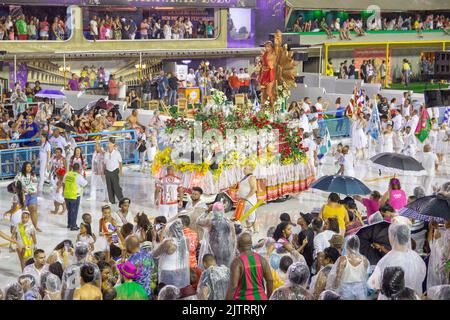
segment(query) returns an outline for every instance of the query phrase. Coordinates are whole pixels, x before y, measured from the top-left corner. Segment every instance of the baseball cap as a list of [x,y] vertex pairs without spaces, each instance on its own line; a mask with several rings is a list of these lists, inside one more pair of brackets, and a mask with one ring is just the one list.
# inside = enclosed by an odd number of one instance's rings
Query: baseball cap
[[290,223],[295,226],[296,224],[292,222],[289,214],[287,213],[283,213],[280,215],[280,219],[282,222],[286,222]]
[[314,218],[311,213],[300,213],[300,216],[305,220],[308,225],[311,224],[311,223]]

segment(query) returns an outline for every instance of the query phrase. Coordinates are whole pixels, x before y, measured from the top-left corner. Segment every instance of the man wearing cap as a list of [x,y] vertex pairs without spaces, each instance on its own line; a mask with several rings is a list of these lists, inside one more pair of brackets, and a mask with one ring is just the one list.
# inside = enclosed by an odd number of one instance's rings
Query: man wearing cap
[[117,197],[119,201],[122,200],[123,196],[122,189],[120,185],[120,177],[122,174],[122,158],[120,153],[117,149],[117,147],[115,143],[115,139],[111,137],[109,140],[107,151],[106,151],[104,156],[105,168],[105,176],[108,194],[110,204],[115,204],[116,198]]
[[68,172],[64,178],[63,185],[64,189],[63,193],[68,213],[68,227],[72,231],[80,230],[77,224],[77,218],[80,202],[80,196],[84,187],[86,187],[88,183],[85,179],[80,173],[81,171],[81,166],[76,162],[73,166],[72,170]]

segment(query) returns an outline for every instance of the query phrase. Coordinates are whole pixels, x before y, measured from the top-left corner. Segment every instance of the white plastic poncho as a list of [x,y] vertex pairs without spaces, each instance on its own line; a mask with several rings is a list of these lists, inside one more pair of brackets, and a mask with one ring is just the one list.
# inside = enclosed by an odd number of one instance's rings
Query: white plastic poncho
[[176,286],[170,285],[166,285],[166,286],[162,288],[158,295],[158,300],[176,300],[179,298],[180,294],[180,290]]
[[188,247],[189,248],[188,239],[184,236],[182,223],[180,219],[175,219],[168,227],[166,236],[164,240],[161,244],[162,248],[172,245],[175,245],[175,252],[170,253],[166,250],[159,252],[161,248],[157,248],[154,255],[158,258],[159,264],[159,282],[168,285],[172,285],[181,288],[188,286],[190,282],[189,255]]
[[427,295],[428,299],[433,300],[450,300],[450,285],[438,285],[440,286],[435,286],[428,289],[427,291]]
[[273,292],[269,300],[313,300],[313,296],[311,294],[306,288],[310,276],[310,272],[308,266],[301,262],[295,262],[289,267],[287,272],[288,276],[288,283],[277,289]]
[[45,295],[43,300],[60,300],[61,298],[61,281],[58,276],[55,275],[51,273],[49,273],[46,278],[45,289]]
[[14,282],[6,287],[5,290],[5,300],[24,300],[24,292],[21,285],[17,282]]
[[197,219],[197,224],[204,228],[203,237],[200,244],[199,259],[199,266],[202,266],[202,259],[205,254],[213,254],[218,265],[223,265],[230,268],[231,263],[235,256],[236,250],[236,241],[234,224],[226,217],[224,211],[214,211],[211,218],[211,214],[206,212]]
[[97,287],[101,288],[101,276],[100,271],[97,265],[93,263],[87,261],[87,257],[89,252],[89,244],[80,241],[75,244],[74,249],[77,262],[74,263],[68,266],[64,271],[62,279],[62,286],[61,291],[63,300],[73,300],[73,295],[76,289],[81,287],[81,267],[84,265],[88,265],[93,267],[95,271],[94,278],[94,282],[97,286]]
[[335,291],[340,295],[343,300],[365,300],[367,296],[367,279],[368,269],[370,264],[366,257],[361,254],[359,250],[360,246],[360,242],[357,235],[352,235],[346,240],[345,247],[345,256],[340,257],[335,263],[328,276],[326,289]]
[[198,284],[197,291],[197,295],[199,300],[225,300],[227,290],[229,285],[230,277],[230,269],[222,264],[221,266],[213,266],[205,270],[202,274]]
[[[377,291],[381,289],[382,277],[385,267],[397,266],[402,268],[405,273],[405,286],[412,289],[420,296],[422,295],[422,286],[426,273],[426,266],[423,260],[416,252],[411,249],[411,232],[407,225],[400,224],[391,224],[389,228],[389,239],[392,249],[392,250],[383,257],[378,263],[368,281],[368,286]],[[386,296],[380,294],[377,299],[386,300]]]
[[449,284],[449,272],[445,270],[445,265],[450,259],[450,229],[445,229],[441,228],[443,229],[439,229],[440,236],[438,240],[433,240],[430,244],[431,253],[430,253],[428,266],[427,285],[427,289],[436,286],[440,285]]

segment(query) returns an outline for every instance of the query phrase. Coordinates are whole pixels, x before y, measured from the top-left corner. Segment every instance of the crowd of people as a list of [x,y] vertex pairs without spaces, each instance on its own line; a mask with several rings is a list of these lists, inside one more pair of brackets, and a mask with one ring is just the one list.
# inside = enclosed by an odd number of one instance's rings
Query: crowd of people
[[[256,71],[250,74],[248,68],[238,68],[225,69],[222,67],[213,66],[207,70],[200,66],[196,69],[190,68],[185,80],[178,79],[176,73],[167,73],[160,71],[158,75],[146,77],[142,80],[141,88],[142,96],[135,99],[135,101],[142,102],[153,100],[162,100],[166,102],[170,105],[176,105],[178,98],[178,89],[181,87],[198,87],[200,91],[200,102],[206,96],[210,96],[213,89],[221,91],[225,94],[228,100],[232,101],[235,95],[239,93],[246,94],[248,98],[253,100],[258,97],[259,87],[258,75]],[[115,91],[111,92],[111,86],[109,95],[113,97],[118,94],[120,99],[125,99],[125,95],[126,89],[120,90],[123,82],[119,78],[118,87],[114,78],[113,87]],[[133,99],[129,95],[128,100],[130,106]]]
[[[201,187],[193,187],[186,202],[181,180],[170,165],[161,176],[155,177],[155,216],[135,211],[132,199],[124,197],[120,183],[122,175],[122,157],[114,138],[110,137],[106,150],[97,142],[89,182],[87,161],[77,143],[84,136],[72,137],[52,126],[54,119],[62,120],[74,126],[78,133],[87,133],[86,122],[100,125],[111,116],[94,111],[78,118],[71,113],[54,116],[45,102],[38,111],[46,116],[41,128],[28,113],[21,130],[40,137],[39,145],[40,179],[33,171],[33,164],[26,161],[7,190],[13,195],[11,208],[4,216],[11,221],[10,235],[0,231],[0,236],[11,243],[11,251],[16,251],[19,259],[21,274],[16,281],[6,286],[1,294],[6,300],[225,300],[365,300],[370,299],[391,300],[450,299],[448,263],[450,256],[450,221],[423,221],[402,216],[399,211],[412,201],[433,193],[445,199],[450,199],[450,183],[435,184],[436,170],[445,163],[449,138],[446,128],[448,119],[438,126],[439,109],[425,107],[412,100],[409,92],[405,92],[402,101],[388,100],[380,94],[375,101],[355,87],[353,99],[347,107],[336,101],[336,131],[345,124],[344,117],[351,118],[351,144],[339,143],[322,153],[323,138],[317,120],[324,119],[327,106],[320,96],[315,103],[308,96],[288,107],[289,126],[301,128],[303,133],[302,143],[318,177],[322,176],[322,167],[325,157],[334,162],[337,175],[358,176],[354,164],[367,158],[371,153],[396,152],[418,158],[428,174],[415,182],[412,177],[408,182],[417,186],[412,194],[407,194],[398,178],[391,178],[385,190],[373,190],[368,198],[350,194],[343,198],[332,192],[322,207],[304,211],[300,204],[296,214],[281,213],[277,225],[269,226],[265,237],[255,240],[257,212],[252,213],[242,224],[229,216],[221,202],[206,204]],[[36,235],[47,232],[39,227],[37,195],[48,179],[51,184],[54,209],[50,214],[61,215],[67,211],[67,226],[70,236],[50,250],[43,250]],[[139,122],[136,109],[125,122],[137,131],[139,157],[143,171],[147,154],[150,162],[158,147],[158,139],[165,126],[157,111],[146,126]],[[257,202],[257,183],[252,163],[242,167],[244,177],[239,184],[238,195],[252,206]],[[81,198],[87,197],[107,204],[97,208],[101,214],[98,231],[93,229],[93,214],[85,211],[77,221]],[[423,119],[431,119],[427,138],[419,141],[414,132]],[[369,240],[360,233],[368,228],[377,230]],[[24,117],[20,111],[11,116],[15,122]],[[195,71],[191,70],[187,81],[195,81]],[[379,121],[375,128],[373,120]]]
[[381,19],[365,20],[359,17],[351,17],[343,21],[339,17],[330,21],[324,17],[305,21],[302,15],[297,18],[289,31],[296,32],[316,32],[323,31],[327,33],[328,38],[335,38],[332,32],[339,32],[339,40],[351,40],[350,35],[351,31],[355,32],[357,36],[365,36],[365,31],[372,30],[416,30],[420,38],[423,37],[422,31],[427,30],[441,30],[446,34],[450,34],[450,21],[449,17],[442,14],[430,14],[425,16],[418,14],[413,15],[403,14],[399,14],[395,16],[393,15],[386,16]]
[[[407,197],[398,179],[391,179],[384,195],[374,190],[369,197],[348,196],[342,200],[335,192],[330,194],[326,203],[308,213],[301,212],[292,219],[288,213],[281,213],[278,224],[268,229],[267,236],[255,242],[252,235],[225,214],[223,204],[218,202],[208,206],[202,199],[202,188],[195,187],[184,209],[178,203],[179,211],[169,219],[166,215],[151,217],[142,212],[135,212],[130,199],[123,197],[115,211],[110,204],[102,206],[98,233],[92,229],[92,214],[84,213],[79,227],[72,227],[78,234],[55,245],[54,249],[46,252],[38,246],[31,208],[36,204],[30,195],[34,184],[31,165],[27,165],[15,180],[13,190],[16,195],[11,211],[6,213],[16,220],[11,229],[12,237],[0,232],[1,237],[15,245],[20,258],[22,274],[1,292],[2,299],[11,300],[266,300],[418,300],[423,299],[446,300],[450,298],[449,274],[445,266],[450,256],[450,220],[441,225],[434,221],[426,223],[398,215],[397,211],[408,203],[426,194],[420,186],[416,188],[413,195]],[[76,196],[87,182],[82,176],[79,164],[75,164],[64,178],[63,196],[68,206],[67,198],[72,191]],[[384,239],[376,233],[371,241],[358,236],[358,232],[371,227],[386,231]],[[173,173],[168,167],[168,175],[173,180],[160,188],[163,193],[174,186]],[[450,189],[447,182],[436,191],[441,195],[448,198]],[[72,190],[71,172],[79,189]],[[358,210],[357,201],[363,205],[364,211]],[[368,248],[367,241],[374,242]]]
[[92,40],[124,40],[147,39],[171,39],[176,40],[181,39],[204,38],[214,38],[216,34],[217,30],[213,20],[203,19],[198,22],[193,23],[190,18],[179,17],[174,21],[164,21],[160,18],[151,16],[144,18],[139,22],[134,21],[133,18],[129,18],[105,15],[104,17],[93,15],[89,22],[89,35]]
[[67,40],[70,36],[71,31],[68,27],[66,17],[57,15],[53,17],[47,16],[40,18],[36,16],[26,16],[23,14],[13,17],[11,15],[0,17],[0,40]]

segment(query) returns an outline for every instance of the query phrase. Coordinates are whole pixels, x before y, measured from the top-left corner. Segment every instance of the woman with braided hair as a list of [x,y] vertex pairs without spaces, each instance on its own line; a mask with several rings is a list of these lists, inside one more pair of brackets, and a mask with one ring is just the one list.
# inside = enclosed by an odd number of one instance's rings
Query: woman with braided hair
[[382,280],[381,293],[385,296],[390,300],[420,300],[416,293],[411,289],[405,286],[405,273],[401,267],[387,267],[383,273]]

